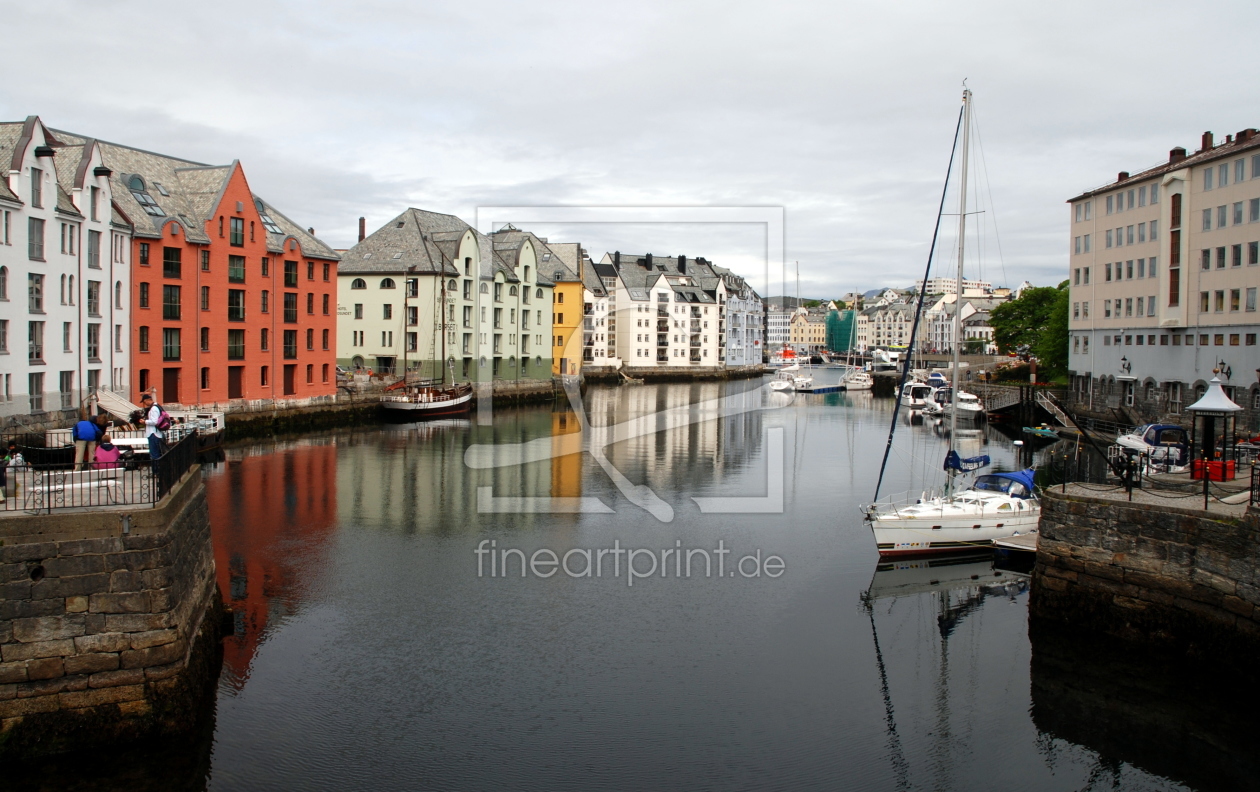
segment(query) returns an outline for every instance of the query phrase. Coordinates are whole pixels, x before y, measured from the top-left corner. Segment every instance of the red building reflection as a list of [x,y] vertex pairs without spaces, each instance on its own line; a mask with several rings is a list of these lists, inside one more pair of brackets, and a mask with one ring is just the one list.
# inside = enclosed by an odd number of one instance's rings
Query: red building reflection
[[223,641],[225,677],[238,690],[248,679],[251,663],[268,629],[296,610],[324,565],[326,544],[335,529],[337,509],[336,490],[336,446],[331,443],[313,444],[307,442],[230,452],[229,458],[207,476],[206,482],[218,583],[226,605],[234,611],[235,633]]

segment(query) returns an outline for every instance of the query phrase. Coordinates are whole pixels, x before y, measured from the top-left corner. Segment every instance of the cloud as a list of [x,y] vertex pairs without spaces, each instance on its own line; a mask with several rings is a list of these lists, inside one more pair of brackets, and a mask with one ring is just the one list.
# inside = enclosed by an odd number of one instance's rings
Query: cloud
[[[988,179],[977,180],[986,213],[969,266],[994,281],[1056,283],[1066,271],[1067,197],[1159,161],[1173,145],[1193,145],[1204,128],[1229,133],[1255,124],[1256,94],[1246,48],[1214,47],[1211,72],[1186,68],[1186,60],[1159,45],[1175,16],[1179,41],[1220,42],[1224,30],[1255,29],[1260,6],[1228,1],[1208,15],[1188,15],[1173,3],[775,3],[517,3],[303,2],[230,0],[211,5],[80,2],[66,4],[53,25],[42,7],[6,2],[9,62],[35,64],[0,84],[0,113],[11,119],[38,113],[52,126],[202,161],[242,160],[254,189],[338,248],[352,244],[360,214],[379,224],[410,204],[471,218],[477,206],[526,204],[779,205],[787,208],[787,260],[801,260],[802,292],[817,296],[913,281],[925,265],[963,78],[973,87]],[[587,249],[680,252],[755,267],[764,245],[728,228],[638,229],[637,241],[618,229],[582,229]],[[943,230],[937,268],[951,267],[952,221]]]

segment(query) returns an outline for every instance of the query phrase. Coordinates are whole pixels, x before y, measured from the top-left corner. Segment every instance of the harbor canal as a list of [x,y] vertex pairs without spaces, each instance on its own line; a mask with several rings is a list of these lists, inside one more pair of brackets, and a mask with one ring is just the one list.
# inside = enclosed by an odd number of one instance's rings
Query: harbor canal
[[[982,553],[944,560],[880,562],[858,507],[873,491],[893,403],[866,393],[799,396],[789,403],[767,402],[763,379],[744,382],[592,387],[583,399],[592,434],[607,440],[606,458],[582,451],[579,417],[565,405],[496,410],[492,425],[467,420],[366,428],[229,448],[205,473],[219,586],[233,615],[211,722],[198,745],[135,758],[113,772],[117,789],[569,789],[1136,790],[1244,788],[1253,768],[1228,766],[1236,752],[1216,751],[1212,773],[1198,771],[1195,752],[1151,752],[1148,732],[1172,746],[1178,734],[1162,729],[1157,679],[1178,686],[1167,669],[1149,675],[1141,697],[1108,706],[1115,663],[1079,678],[1071,670],[1090,665],[1064,636],[1029,636],[1027,575]],[[906,421],[896,435],[884,491],[922,489],[941,469],[944,426]],[[958,437],[962,455],[989,454],[996,469],[1017,469],[1025,450],[996,428],[977,425]],[[76,788],[74,767],[56,777],[57,788]],[[776,470],[781,470],[781,511],[775,510]],[[549,514],[539,508],[588,509]]]

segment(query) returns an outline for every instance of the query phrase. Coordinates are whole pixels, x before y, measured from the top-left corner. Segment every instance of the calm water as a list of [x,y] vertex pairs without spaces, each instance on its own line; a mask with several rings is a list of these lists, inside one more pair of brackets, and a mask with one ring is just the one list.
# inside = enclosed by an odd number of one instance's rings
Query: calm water
[[[573,412],[551,407],[498,411],[492,426],[469,421],[369,429],[232,449],[207,475],[221,588],[236,614],[236,635],[228,639],[206,758],[163,776],[169,784],[224,790],[279,789],[482,790],[699,789],[1024,790],[1241,788],[1233,769],[1222,779],[1199,772],[1209,757],[1170,729],[1181,715],[1146,711],[1141,696],[1108,698],[1134,670],[1075,655],[1065,642],[1029,641],[1026,578],[982,556],[942,565],[881,565],[857,507],[872,494],[892,402],[836,393],[720,418],[702,406],[683,419],[655,418],[642,434],[607,446],[607,464],[634,485],[647,485],[673,512],[669,522],[630,502],[592,454],[558,455],[579,425]],[[729,395],[735,408],[762,406],[761,382],[591,389],[585,401],[596,428]],[[665,567],[629,586],[623,558],[608,553],[600,577],[521,575],[514,555],[508,576],[495,575],[474,552],[485,539],[499,550],[650,549],[636,558],[637,570]],[[918,488],[941,467],[942,427],[902,424],[884,491]],[[612,513],[479,513],[479,487],[484,507],[512,508],[509,498],[598,498]],[[758,514],[749,500],[725,505],[736,513],[702,513],[693,498],[768,496],[775,457],[782,458],[783,512]],[[964,456],[988,452],[999,469],[1019,464],[1011,440],[989,427],[959,437]],[[661,549],[708,550],[713,573],[704,576],[704,554],[692,554],[692,576]],[[763,575],[730,575],[738,558],[761,551]],[[516,444],[534,440],[543,457],[514,465]],[[471,469],[467,459],[499,462],[499,468]],[[1087,689],[1078,682],[1083,663],[1095,674]],[[1188,754],[1151,749],[1161,738]],[[581,573],[585,560],[572,554],[568,569]],[[1217,761],[1233,752],[1215,743]]]

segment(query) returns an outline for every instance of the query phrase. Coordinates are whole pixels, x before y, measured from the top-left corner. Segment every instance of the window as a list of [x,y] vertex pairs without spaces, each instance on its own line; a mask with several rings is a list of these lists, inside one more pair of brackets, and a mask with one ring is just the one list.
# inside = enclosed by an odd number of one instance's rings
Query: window
[[1074,285],[1081,285],[1081,268],[1074,268],[1074,277],[1073,281]]
[[330,295],[326,293],[322,295],[322,314],[326,316],[330,314]]
[[1126,227],[1126,244],[1131,245],[1135,243],[1134,226],[1130,225]]
[[1114,196],[1106,196],[1106,214],[1111,215],[1114,210]]
[[244,237],[244,219],[239,217],[232,217],[230,220],[230,228],[229,245],[237,247],[243,247],[245,242]]
[[383,314],[382,312],[383,319],[388,320],[392,319],[392,304],[386,304],[382,306],[383,308]]
[[1229,163],[1223,163],[1218,166],[1218,186],[1223,187],[1227,186],[1229,182]]
[[89,268],[101,269],[101,233],[98,231],[89,231],[88,250],[88,264]]
[[321,334],[322,350],[329,350],[330,338],[330,332],[328,329],[322,329]]
[[163,275],[164,277],[177,279],[181,277],[181,270],[182,266],[181,255],[181,248],[163,247]]
[[35,208],[43,208],[42,199],[43,173],[42,169],[32,167],[30,170],[31,186],[31,205]]
[[1233,204],[1233,224],[1238,225],[1243,223],[1243,202],[1240,201]]
[[1206,167],[1203,172],[1203,191],[1213,190],[1213,183],[1214,171],[1212,167]]
[[43,313],[43,301],[44,275],[36,273],[28,273],[28,311],[34,313]]
[[260,347],[261,351],[269,351],[269,328],[260,328]]
[[63,351],[70,352],[73,350],[73,324],[70,322],[63,322]]
[[309,350],[314,350],[314,329],[306,329],[306,348]]
[[1217,269],[1225,268],[1226,264],[1226,248],[1223,246],[1217,248]]
[[351,283],[351,289],[366,289],[366,283],[364,279],[360,278],[354,278]]
[[1228,207],[1224,205],[1217,207],[1217,222],[1216,224],[1218,229],[1226,227],[1227,223]]
[[1155,242],[1158,238],[1158,220],[1153,220],[1148,223],[1149,231],[1149,239]]
[[1241,289],[1231,289],[1229,299],[1229,310],[1232,312],[1241,310]]
[[1246,290],[1246,295],[1245,310],[1252,312],[1256,311],[1256,305],[1257,287],[1248,287]]
[[200,329],[200,351],[207,352],[210,350],[210,330],[207,326]]
[[181,317],[181,287],[172,285],[163,285],[163,319],[168,320],[179,320]]
[[44,261],[44,246],[45,220],[36,218],[28,218],[28,256],[29,260]]
[[114,309],[122,309],[122,281],[117,281],[115,285],[114,296]]
[[330,279],[330,263],[326,262],[322,264],[322,277],[323,281],[328,282]]
[[298,294],[291,292],[284,292],[284,323],[297,323],[298,309],[297,305],[298,299]]
[[1209,270],[1211,267],[1211,249],[1203,249],[1201,252],[1201,270]]
[[502,290],[503,284],[499,283],[494,283],[494,301],[501,302],[503,297]]
[[0,353],[9,353],[8,340],[9,320],[0,320]]
[[261,260],[260,273],[261,277],[269,277],[269,257],[262,257]]
[[307,275],[308,281],[313,281],[315,278],[315,267],[314,262],[308,261],[307,264]]
[[298,354],[297,349],[297,330],[285,330],[283,337],[283,355],[285,359],[296,359]]
[[1237,244],[1232,246],[1231,253],[1231,266],[1236,267],[1242,267],[1242,244]]
[[296,287],[298,283],[298,262],[294,261],[284,261],[284,285],[287,287]]
[[354,319],[363,319],[363,304],[354,304]]
[[264,314],[269,313],[269,290],[262,290],[260,294],[260,313]]
[[1208,312],[1210,309],[1210,293],[1206,291],[1200,292],[1200,312]]
[[381,280],[379,287],[381,289],[392,289],[396,288],[396,284],[394,280],[390,278],[385,278]]
[[260,369],[260,385],[266,387],[269,383],[269,366],[262,366]]
[[1105,263],[1105,281],[1109,282],[1112,281],[1112,263]]
[[138,346],[140,352],[149,352],[149,327],[145,326],[140,326],[138,334]]
[[181,359],[180,336],[181,331],[177,328],[163,328],[163,359],[169,361],[176,361]]
[[1155,296],[1152,295],[1147,298],[1147,316],[1155,316]]
[[228,289],[228,321],[245,321],[245,290]]
[[1113,231],[1109,229],[1105,233],[1105,247],[1109,248],[1113,247]]
[[306,382],[309,384],[313,383],[313,364],[306,364]]
[[1134,278],[1134,260],[1129,260],[1125,262],[1126,266],[1126,279],[1130,279],[1130,280]]
[[314,294],[308,292],[306,302],[306,311],[308,315],[314,315]]
[[[1086,233],[1083,237],[1083,243],[1084,253],[1088,253],[1091,252],[1091,235]],[[1088,203],[1087,208],[1088,210]]]
[[1212,209],[1209,208],[1202,210],[1202,231],[1210,231],[1212,226]]
[[87,307],[89,316],[100,317],[100,299],[101,283],[98,281],[89,281],[87,295]]
[[238,283],[245,283],[245,257],[230,255],[228,258],[228,278],[229,282]]
[[200,310],[205,311],[210,311],[210,286],[202,286],[200,289]]
[[1225,303],[1225,294],[1224,290],[1216,290],[1215,295],[1214,308],[1215,312],[1223,312]]
[[30,408],[32,412],[43,412],[44,373],[31,373],[28,377],[28,387],[30,403]]

